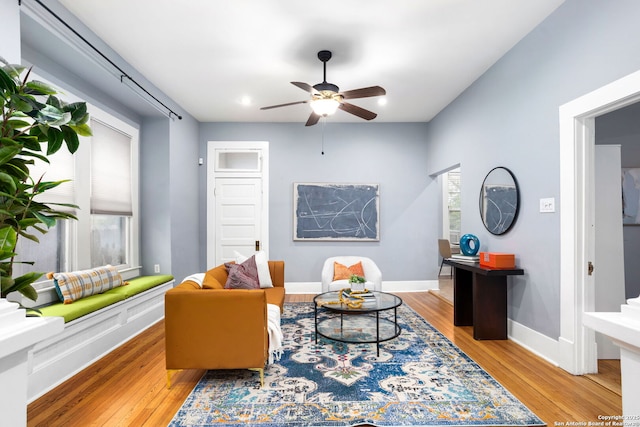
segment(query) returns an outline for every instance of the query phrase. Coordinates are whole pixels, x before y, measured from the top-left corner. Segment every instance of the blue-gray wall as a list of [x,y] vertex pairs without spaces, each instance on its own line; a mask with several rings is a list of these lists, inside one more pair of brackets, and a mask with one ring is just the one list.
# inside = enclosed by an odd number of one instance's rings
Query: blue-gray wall
[[[286,260],[285,280],[297,282],[319,282],[322,263],[329,256],[358,254],[372,258],[383,272],[383,280],[422,280],[436,277],[438,206],[439,189],[436,182],[428,176],[426,165],[426,123],[387,123],[341,124],[328,122],[324,128],[324,155],[322,155],[323,126],[305,127],[303,116],[299,123],[208,123],[200,125],[201,157],[205,158],[207,141],[269,141],[270,171],[269,202],[270,230],[270,258]],[[293,240],[293,182],[379,183],[380,197],[380,242],[309,242]],[[205,170],[201,174],[201,202],[205,202],[206,192]],[[204,206],[201,205],[201,229],[206,230]],[[202,243],[201,256],[205,254],[205,242]]]
[[153,274],[155,264],[160,265],[160,271],[165,274],[171,274],[172,270],[171,229],[171,213],[169,208],[171,201],[170,178],[169,172],[170,168],[170,124],[168,118],[146,118],[142,123],[144,130],[141,134],[140,155],[140,185],[141,189],[140,198],[141,219],[140,224],[140,238],[143,243],[141,253],[141,262],[144,274]]
[[[199,155],[198,122],[189,115],[185,115],[182,120],[171,120],[170,136],[168,181],[171,197],[166,202],[170,207],[171,249],[171,272],[179,282],[187,276],[204,270],[204,266],[200,262],[200,245],[206,236],[205,230],[200,228],[198,207],[200,202],[199,187],[199,172],[198,159]],[[150,219],[145,214],[145,220]]]
[[[514,253],[527,274],[511,281],[508,305],[510,318],[550,337],[558,338],[560,330],[560,267],[559,248],[560,223],[558,211],[563,208],[559,195],[559,106],[633,72],[640,69],[640,26],[636,25],[640,12],[640,2],[632,0],[568,0],[519,43],[428,125],[427,167],[429,171],[437,171],[451,164],[460,163],[463,177],[462,211],[462,231],[478,234],[482,250]],[[493,236],[486,232],[477,214],[469,214],[478,210],[478,189],[485,175],[491,168],[499,165],[509,167],[518,179],[522,198],[520,215],[513,230],[501,237]],[[556,213],[539,213],[539,198],[556,197]]]

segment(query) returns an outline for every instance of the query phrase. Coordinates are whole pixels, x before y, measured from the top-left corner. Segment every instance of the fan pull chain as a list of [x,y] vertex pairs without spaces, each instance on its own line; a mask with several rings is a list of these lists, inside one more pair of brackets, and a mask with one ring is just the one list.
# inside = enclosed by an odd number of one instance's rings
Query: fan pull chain
[[324,155],[324,143],[325,131],[326,117],[323,117],[322,120],[322,132],[321,151],[321,155]]

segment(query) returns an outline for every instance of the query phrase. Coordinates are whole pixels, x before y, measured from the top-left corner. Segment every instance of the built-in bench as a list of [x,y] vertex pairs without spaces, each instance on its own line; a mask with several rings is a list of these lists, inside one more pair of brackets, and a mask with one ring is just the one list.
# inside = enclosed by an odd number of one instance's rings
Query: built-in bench
[[111,289],[103,293],[89,296],[76,301],[71,304],[55,303],[38,308],[42,316],[59,316],[64,318],[65,324],[64,331],[35,345],[28,355],[28,402],[31,402],[110,352],[114,349],[162,319],[164,315],[164,294],[175,285],[172,275],[144,276],[128,280],[128,285]]

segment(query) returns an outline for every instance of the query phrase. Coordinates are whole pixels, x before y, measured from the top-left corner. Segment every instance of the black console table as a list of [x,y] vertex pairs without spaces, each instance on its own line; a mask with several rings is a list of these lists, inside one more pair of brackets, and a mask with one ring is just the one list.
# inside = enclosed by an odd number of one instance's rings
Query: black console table
[[507,277],[511,275],[524,275],[524,270],[518,268],[508,269],[495,269],[484,267],[479,264],[449,259],[445,259],[444,263],[450,265],[454,270],[454,282],[453,286],[454,296],[454,326],[474,326],[474,340],[502,340],[507,339]]

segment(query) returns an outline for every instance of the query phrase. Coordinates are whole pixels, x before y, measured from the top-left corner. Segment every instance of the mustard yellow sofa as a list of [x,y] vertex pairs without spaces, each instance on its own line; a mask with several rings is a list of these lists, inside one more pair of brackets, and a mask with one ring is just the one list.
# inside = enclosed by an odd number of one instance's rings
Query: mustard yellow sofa
[[259,371],[262,385],[265,365],[268,359],[269,348],[267,324],[267,304],[274,304],[279,306],[282,313],[285,298],[284,277],[284,261],[268,261],[273,287],[262,289],[223,289],[227,279],[227,270],[222,264],[206,272],[201,285],[188,279],[165,293],[165,325],[167,384],[171,386],[171,376],[174,371],[182,369],[249,369]]

